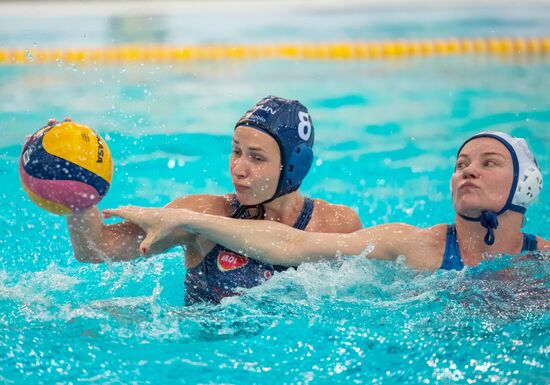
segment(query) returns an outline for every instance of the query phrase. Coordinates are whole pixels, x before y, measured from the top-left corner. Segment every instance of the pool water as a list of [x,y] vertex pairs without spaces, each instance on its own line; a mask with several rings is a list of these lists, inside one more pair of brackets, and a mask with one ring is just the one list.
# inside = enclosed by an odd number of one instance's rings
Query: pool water
[[[453,222],[449,183],[456,151],[466,137],[481,130],[496,129],[526,138],[536,155],[545,179],[549,181],[550,63],[547,57],[443,57],[365,62],[335,61],[241,61],[77,67],[66,65],[0,67],[0,197],[5,206],[0,218],[0,383],[200,384],[437,384],[462,383],[538,384],[549,383],[550,327],[550,271],[547,254],[528,259],[516,256],[499,256],[461,272],[422,272],[409,269],[402,264],[369,260],[361,256],[347,256],[334,263],[307,264],[276,275],[264,284],[223,301],[221,305],[184,306],[185,267],[181,251],[176,249],[150,259],[128,263],[89,265],[74,260],[64,219],[41,211],[24,195],[17,175],[17,164],[24,137],[40,128],[48,118],[69,116],[98,130],[106,139],[116,162],[114,181],[100,208],[134,205],[160,206],[179,196],[198,193],[224,194],[232,190],[227,164],[233,125],[244,111],[269,93],[301,100],[309,109],[316,128],[315,165],[301,188],[306,195],[353,206],[366,226],[399,220],[421,226]],[[528,212],[524,230],[549,239],[550,195],[544,191]]]
[[[77,382],[85,379],[95,383],[318,383],[453,382],[542,383],[547,379],[550,315],[548,309],[549,261],[518,261],[510,257],[459,273],[443,272],[432,274],[411,271],[401,265],[350,258],[334,265],[312,264],[274,276],[272,280],[218,306],[183,307],[185,270],[181,252],[175,250],[143,262],[88,266],[73,259],[64,221],[33,206],[21,190],[16,166],[24,136],[38,128],[49,116],[70,116],[99,130],[107,140],[117,164],[112,188],[100,207],[128,204],[160,206],[177,197],[195,193],[224,193],[232,190],[227,167],[232,125],[249,105],[268,93],[299,98],[309,107],[316,126],[316,165],[303,186],[304,194],[356,207],[365,226],[397,220],[423,226],[453,221],[448,185],[456,150],[466,136],[484,129],[498,129],[527,137],[545,172],[549,157],[548,63],[515,63],[454,58],[387,63],[245,63],[235,67],[84,68],[47,67],[1,68],[1,77],[9,80],[0,92],[4,111],[27,102],[28,107],[18,112],[2,112],[1,198],[5,205],[2,221],[0,291],[1,309],[0,378],[7,383]],[[549,194],[543,194],[528,213],[525,230],[548,238]],[[294,80],[283,84],[275,80],[283,76]]]

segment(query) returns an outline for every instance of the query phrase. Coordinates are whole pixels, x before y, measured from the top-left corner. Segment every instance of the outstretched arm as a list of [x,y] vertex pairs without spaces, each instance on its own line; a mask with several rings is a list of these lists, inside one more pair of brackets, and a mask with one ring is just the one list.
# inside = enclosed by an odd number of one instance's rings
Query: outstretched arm
[[335,258],[339,253],[349,255],[360,255],[370,244],[368,239],[362,236],[361,230],[350,234],[334,233],[317,233],[298,230],[280,223],[271,221],[239,220],[202,215],[191,215],[182,227],[190,232],[202,234],[213,241],[243,255],[271,264],[289,266],[295,266],[305,262],[311,262]]
[[271,221],[237,220],[226,218],[221,218],[205,215],[195,215],[191,214],[182,227],[188,231],[202,234],[210,239],[246,256],[271,264],[290,266],[295,266],[301,263],[333,259],[339,254],[348,255],[359,255],[369,250],[369,257],[392,259],[396,257],[384,244],[386,226],[380,226],[363,229],[348,234],[342,233],[322,233],[302,231],[280,223]]
[[198,213],[183,209],[156,209],[136,207],[123,207],[118,209],[104,211],[105,216],[119,216],[139,226],[148,234],[140,246],[142,253],[147,253],[151,244],[164,237],[177,227],[191,233],[202,234],[211,240],[239,253],[266,263],[289,266],[295,266],[301,263],[334,258],[337,254],[352,255],[359,255],[366,250],[370,250],[368,257],[382,259],[394,259],[403,252],[406,245],[401,241],[411,238],[412,233],[419,229],[403,224],[393,224],[376,226],[360,230],[350,234],[305,232],[273,221],[240,220]]

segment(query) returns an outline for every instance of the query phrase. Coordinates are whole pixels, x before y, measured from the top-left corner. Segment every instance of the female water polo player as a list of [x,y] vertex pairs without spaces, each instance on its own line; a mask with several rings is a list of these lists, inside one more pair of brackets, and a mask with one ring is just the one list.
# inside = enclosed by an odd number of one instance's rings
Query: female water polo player
[[181,210],[150,209],[135,207],[129,207],[106,211],[107,215],[117,215],[137,224],[148,233],[141,247],[146,251],[151,244],[177,228],[198,234],[202,234],[227,247],[238,250],[248,257],[256,258],[265,263],[292,266],[303,262],[334,258],[339,253],[346,255],[359,255],[370,247],[374,247],[367,257],[392,260],[402,255],[406,257],[406,263],[414,268],[461,270],[465,265],[472,266],[479,264],[485,254],[518,254],[522,252],[539,250],[550,251],[550,243],[542,238],[522,233],[521,228],[527,207],[538,195],[542,188],[542,175],[534,157],[524,140],[499,132],[484,132],[469,138],[458,151],[455,169],[451,181],[452,196],[455,213],[455,223],[451,225],[441,224],[425,229],[398,223],[376,226],[360,230],[350,234],[324,234],[316,232],[305,233],[272,223],[263,223],[256,226],[250,221],[218,220],[214,217]]
[[[307,109],[299,101],[270,96],[261,100],[242,117],[235,126],[230,163],[230,172],[236,193],[223,196],[209,195],[193,195],[179,198],[168,204],[167,208],[186,209],[219,217],[265,219],[282,223],[300,230],[324,232],[352,232],[362,228],[361,223],[356,213],[348,207],[302,196],[298,190],[312,163],[313,155],[314,128]],[[233,295],[236,288],[247,288],[257,285],[270,277],[272,273],[286,268],[249,259],[204,237],[193,234],[179,228],[175,229],[149,248],[146,254],[155,254],[177,245],[185,246],[187,274],[185,283],[187,304],[202,301],[218,302],[225,296]],[[86,262],[120,261],[133,259],[140,256],[139,246],[145,234],[141,228],[132,223],[126,222],[105,226],[95,205],[94,208],[66,217],[76,258]]]

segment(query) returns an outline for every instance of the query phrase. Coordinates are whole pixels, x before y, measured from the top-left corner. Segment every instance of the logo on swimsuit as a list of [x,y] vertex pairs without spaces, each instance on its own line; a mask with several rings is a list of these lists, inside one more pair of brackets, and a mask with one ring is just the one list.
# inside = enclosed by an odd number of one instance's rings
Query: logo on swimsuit
[[224,251],[218,255],[217,263],[219,270],[224,271],[228,271],[241,268],[247,265],[248,261],[248,258],[231,252]]

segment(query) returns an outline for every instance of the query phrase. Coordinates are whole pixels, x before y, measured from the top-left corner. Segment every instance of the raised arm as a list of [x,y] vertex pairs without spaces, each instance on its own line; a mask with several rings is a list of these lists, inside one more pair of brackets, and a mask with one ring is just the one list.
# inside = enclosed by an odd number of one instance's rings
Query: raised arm
[[[67,221],[75,258],[81,262],[100,263],[107,261],[125,261],[135,259],[143,255],[138,247],[145,237],[145,232],[138,226],[129,222],[123,222],[110,225],[104,224],[101,215],[95,206],[85,212],[67,217]],[[154,255],[176,245],[185,243],[192,235],[180,229],[176,229],[166,237],[155,242],[151,247],[147,254]]]
[[[96,205],[88,210],[67,216],[67,222],[76,259],[83,262],[100,263],[107,260],[114,261],[122,261],[134,259],[141,256],[139,247],[145,236],[145,231],[136,224],[128,222],[123,222],[110,225],[105,225]],[[187,232],[180,228],[174,228],[161,239],[156,240],[149,248],[147,254],[152,255],[163,251],[178,244],[184,244],[194,239],[194,235]],[[168,204],[166,208],[186,208],[199,211],[213,211],[213,196],[203,195],[194,195],[177,199]]]
[[129,260],[140,256],[139,249],[139,245],[146,234],[139,227],[132,223],[125,222],[112,225],[105,225],[99,212],[96,205],[90,209],[67,216],[67,223],[75,258],[82,262],[99,263],[109,260],[115,261],[124,260]]

